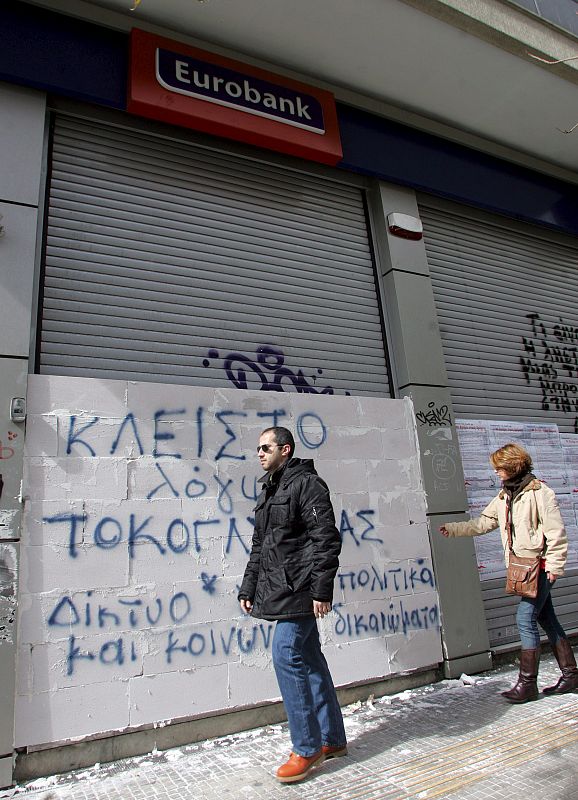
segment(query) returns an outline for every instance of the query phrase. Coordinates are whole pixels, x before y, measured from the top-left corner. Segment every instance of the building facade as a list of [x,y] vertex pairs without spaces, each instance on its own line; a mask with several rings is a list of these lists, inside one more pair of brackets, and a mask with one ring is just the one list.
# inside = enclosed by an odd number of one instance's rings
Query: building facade
[[[572,137],[559,133],[578,74],[572,64],[531,63],[526,47],[551,60],[569,59],[577,38],[565,15],[546,21],[512,3],[482,3],[476,17],[459,3],[370,3],[344,43],[330,38],[348,22],[344,9],[335,20],[286,20],[281,10],[255,2],[245,6],[276,39],[261,53],[238,3],[222,20],[210,4],[143,2],[132,12],[113,0],[107,3],[4,2],[2,11],[0,156],[2,235],[0,483],[1,664],[2,668],[0,755],[2,786],[21,776],[151,747],[151,732],[172,721],[173,742],[192,736],[188,721],[205,720],[205,731],[231,730],[231,715],[276,701],[268,655],[270,629],[237,618],[235,592],[249,544],[256,475],[247,459],[260,428],[285,419],[297,432],[301,455],[311,455],[334,492],[344,547],[334,618],[324,633],[340,686],[379,684],[403,672],[425,681],[441,663],[447,677],[489,667],[493,648],[515,645],[511,603],[503,596],[501,576],[487,568],[495,553],[476,551],[471,542],[448,543],[435,533],[441,521],[462,515],[494,488],[483,467],[489,446],[504,439],[530,437],[546,477],[562,492],[572,528],[577,396],[578,193]],[[379,27],[393,54],[399,31],[410,41],[423,40],[423,50],[393,73],[368,32]],[[567,630],[578,627],[578,558],[558,589],[558,608]],[[518,80],[535,85],[538,102],[527,103]],[[317,42],[316,70],[302,45],[310,36]],[[529,130],[527,114],[544,102],[543,118]],[[454,73],[456,94],[448,93],[447,70]]]

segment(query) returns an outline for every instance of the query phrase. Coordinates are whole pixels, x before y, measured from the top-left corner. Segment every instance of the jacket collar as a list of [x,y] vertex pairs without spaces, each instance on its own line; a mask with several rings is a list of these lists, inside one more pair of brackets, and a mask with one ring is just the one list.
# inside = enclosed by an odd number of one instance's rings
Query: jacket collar
[[268,485],[278,485],[280,482],[286,470],[288,462],[287,460],[284,464],[272,473],[266,472],[258,481],[263,484],[264,488]]
[[[535,478],[523,488],[518,496],[520,496],[529,491],[535,491],[540,489],[543,483],[538,479]],[[499,498],[503,500],[506,495],[506,493],[502,487],[499,493]]]
[[278,482],[283,488],[287,487],[295,478],[304,473],[308,473],[317,474],[314,468],[314,462],[310,459],[302,459],[293,457],[281,467],[271,476],[266,472],[259,480],[264,489],[272,477],[274,482]]

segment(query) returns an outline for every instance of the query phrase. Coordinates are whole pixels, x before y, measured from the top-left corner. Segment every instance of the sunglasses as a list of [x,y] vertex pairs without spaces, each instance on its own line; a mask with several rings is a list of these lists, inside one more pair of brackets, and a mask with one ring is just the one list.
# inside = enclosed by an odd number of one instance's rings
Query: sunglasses
[[270,453],[273,448],[276,447],[283,447],[283,445],[273,444],[274,445],[267,444],[263,444],[265,445],[259,445],[257,448],[257,455],[262,449],[264,453]]

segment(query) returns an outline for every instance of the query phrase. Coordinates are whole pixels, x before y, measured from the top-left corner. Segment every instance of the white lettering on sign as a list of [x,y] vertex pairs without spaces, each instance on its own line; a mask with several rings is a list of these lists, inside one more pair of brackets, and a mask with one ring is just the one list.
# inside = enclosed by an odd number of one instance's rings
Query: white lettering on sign
[[158,83],[168,90],[239,110],[247,113],[259,115],[320,134],[325,134],[322,106],[313,95],[303,95],[289,87],[275,86],[272,82],[254,77],[249,78],[231,69],[208,63],[184,56],[177,57],[174,53],[158,48],[156,54],[156,75]]
[[179,82],[190,83],[191,82],[188,76],[188,66],[185,62],[179,61],[175,61],[176,73],[176,78]]

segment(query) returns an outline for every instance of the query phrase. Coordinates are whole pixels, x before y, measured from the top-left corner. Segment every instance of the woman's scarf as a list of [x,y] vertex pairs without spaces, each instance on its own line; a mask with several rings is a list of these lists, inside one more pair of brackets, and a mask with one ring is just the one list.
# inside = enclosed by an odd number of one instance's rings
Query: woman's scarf
[[524,473],[520,473],[504,481],[502,485],[511,502],[515,499],[515,498],[531,481],[535,479],[535,475],[529,471]]

